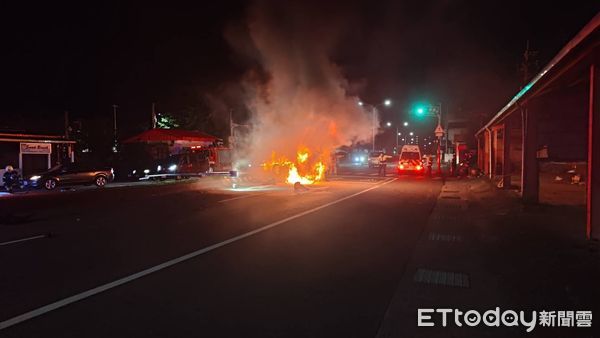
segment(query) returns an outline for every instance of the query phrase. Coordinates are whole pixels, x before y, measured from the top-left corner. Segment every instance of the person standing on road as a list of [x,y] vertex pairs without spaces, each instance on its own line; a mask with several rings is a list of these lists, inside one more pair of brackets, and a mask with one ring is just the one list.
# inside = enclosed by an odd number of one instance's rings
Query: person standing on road
[[451,161],[451,176],[456,176],[457,164],[456,157],[453,153]]
[[3,175],[3,180],[5,189],[9,192],[12,192],[13,187],[19,182],[18,177],[18,172],[10,165],[5,166],[5,171]]
[[432,176],[432,172],[433,160],[432,156],[427,156],[426,160],[427,172],[428,176]]
[[387,165],[386,161],[386,157],[384,153],[381,153],[378,158],[379,164],[379,176],[386,176],[386,169]]

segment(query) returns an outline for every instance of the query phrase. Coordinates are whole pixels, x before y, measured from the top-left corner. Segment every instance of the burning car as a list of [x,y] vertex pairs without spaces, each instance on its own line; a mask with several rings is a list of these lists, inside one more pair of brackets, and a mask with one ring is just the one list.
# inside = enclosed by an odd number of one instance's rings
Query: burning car
[[309,185],[324,180],[329,157],[325,153],[315,154],[305,147],[300,147],[297,152],[296,158],[292,160],[273,152],[271,160],[262,164],[263,169],[278,177],[285,178],[285,182],[289,184],[294,184],[299,183],[303,185]]

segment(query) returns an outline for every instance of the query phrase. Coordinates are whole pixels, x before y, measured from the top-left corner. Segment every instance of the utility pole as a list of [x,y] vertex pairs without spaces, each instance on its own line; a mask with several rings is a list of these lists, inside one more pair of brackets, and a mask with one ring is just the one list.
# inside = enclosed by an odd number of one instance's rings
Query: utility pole
[[539,67],[538,61],[538,57],[539,51],[530,50],[530,44],[528,39],[526,43],[526,48],[523,54],[523,60],[520,66],[520,69],[522,77],[521,82],[522,84],[521,89],[525,86],[530,79],[530,74],[536,71]]
[[65,110],[64,113],[64,119],[65,137],[67,139],[69,139],[69,114],[68,110]]
[[232,148],[235,142],[234,133],[234,125],[232,115],[233,111],[231,108],[229,111],[229,120],[230,130],[229,143],[229,147]]
[[444,132],[442,127],[441,125],[442,109],[442,105],[440,102],[438,105],[438,110],[437,114],[438,120],[438,124],[436,128],[435,133],[438,139],[437,150],[437,171],[440,176],[442,174],[441,167],[441,142],[443,135],[444,137]]
[[[450,122],[448,118],[447,117],[445,132],[447,133],[444,135],[445,149],[444,154],[448,154],[448,140],[449,126],[449,122]],[[458,154],[453,155],[456,157],[457,155]]]
[[157,120],[157,118],[155,108],[155,104],[156,103],[152,102],[152,108],[151,115],[152,113],[151,120],[151,128],[154,129],[156,128]]
[[118,139],[117,138],[117,109],[119,106],[115,104],[112,105],[113,109],[113,113],[114,131],[114,139],[113,152],[117,152]]
[[376,112],[376,108],[374,107],[372,107],[372,152],[375,152],[375,124],[376,124],[375,120]]

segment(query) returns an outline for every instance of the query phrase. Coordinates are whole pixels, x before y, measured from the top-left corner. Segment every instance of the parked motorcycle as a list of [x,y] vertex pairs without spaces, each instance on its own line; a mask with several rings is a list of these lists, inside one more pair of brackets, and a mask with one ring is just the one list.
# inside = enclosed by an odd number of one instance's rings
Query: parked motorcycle
[[458,175],[461,177],[465,177],[471,175],[473,175],[473,169],[475,169],[474,162],[474,157],[473,153],[469,152],[468,152],[463,155],[463,156],[458,166]]
[[13,171],[8,171],[4,173],[3,179],[4,183],[4,188],[7,192],[12,193],[15,189],[19,189],[23,187],[22,180],[19,174],[16,170],[11,170]]

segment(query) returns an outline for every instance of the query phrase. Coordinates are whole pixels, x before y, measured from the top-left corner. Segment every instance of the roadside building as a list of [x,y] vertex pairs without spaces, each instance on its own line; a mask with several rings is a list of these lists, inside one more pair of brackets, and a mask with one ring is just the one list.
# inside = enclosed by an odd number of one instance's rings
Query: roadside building
[[69,140],[63,136],[15,133],[0,133],[0,177],[2,176],[5,166],[10,165],[19,171],[24,176],[37,172],[44,171],[57,164],[64,163],[68,161],[74,162],[74,149],[75,141]]
[[470,142],[472,139],[473,132],[470,121],[466,119],[449,119],[446,124],[446,135],[444,145],[445,152],[443,161],[447,163],[454,158],[457,164],[459,163],[465,152],[470,150],[473,142]]
[[597,14],[572,40],[568,42],[550,62],[477,132],[479,167],[493,180],[506,189],[517,188],[525,203],[576,204],[580,201],[587,211],[587,223],[586,234],[588,238],[600,238],[600,52],[600,14]]

